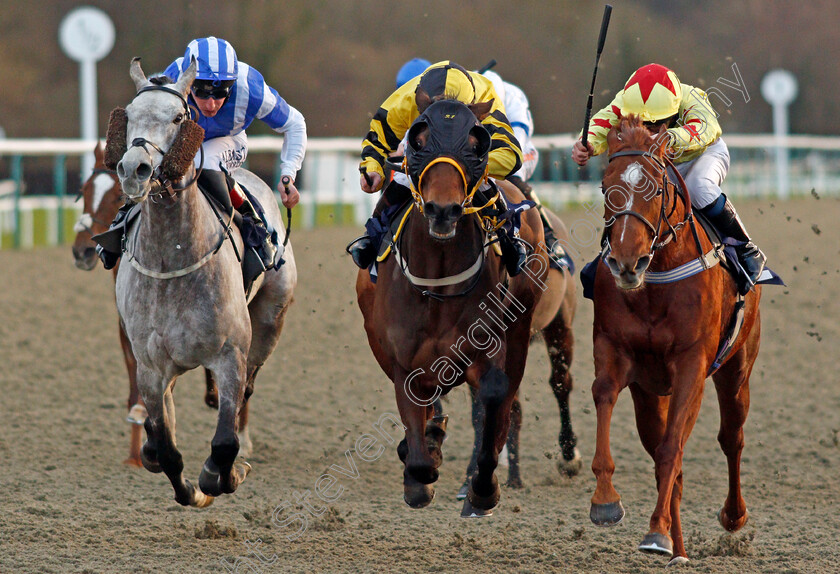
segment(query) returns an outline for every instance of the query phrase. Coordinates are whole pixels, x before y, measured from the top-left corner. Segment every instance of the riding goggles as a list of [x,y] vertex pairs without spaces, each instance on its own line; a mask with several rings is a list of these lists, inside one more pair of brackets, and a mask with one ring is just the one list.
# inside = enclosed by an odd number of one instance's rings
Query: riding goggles
[[192,93],[195,98],[200,99],[224,99],[228,97],[235,80],[228,80],[224,81],[205,82],[197,81],[192,85]]

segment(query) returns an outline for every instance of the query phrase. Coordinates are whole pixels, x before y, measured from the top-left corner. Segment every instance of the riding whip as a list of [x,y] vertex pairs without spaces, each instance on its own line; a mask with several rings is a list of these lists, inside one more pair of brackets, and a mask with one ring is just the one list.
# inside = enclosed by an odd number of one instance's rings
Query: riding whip
[[604,10],[598,42],[596,59],[590,91],[589,93],[581,142],[586,150],[588,141],[588,132],[593,101],[596,78],[600,59],[604,45],[612,9],[612,5],[606,4]]
[[478,74],[483,74],[487,71],[494,67],[497,63],[496,59],[491,59],[487,64],[478,70]]
[[[284,248],[288,243],[290,236],[291,230],[292,212],[291,208],[286,207],[287,215],[287,222],[285,238],[284,239],[283,244]],[[290,194],[289,193],[289,187],[291,183],[291,178],[287,174],[281,178],[281,183],[283,184],[286,195]]]

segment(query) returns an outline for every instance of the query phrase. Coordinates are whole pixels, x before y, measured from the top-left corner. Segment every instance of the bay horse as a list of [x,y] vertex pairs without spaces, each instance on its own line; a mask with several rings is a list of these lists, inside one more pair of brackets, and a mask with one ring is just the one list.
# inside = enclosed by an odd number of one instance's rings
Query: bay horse
[[[594,346],[595,378],[592,387],[597,419],[596,450],[591,468],[598,479],[589,516],[596,525],[608,526],[619,523],[625,514],[618,493],[611,482],[615,467],[609,448],[610,418],[620,390],[629,385],[634,404],[637,428],[644,448],[654,460],[658,496],[648,531],[638,550],[672,557],[671,563],[687,562],[679,514],[683,485],[683,450],[699,413],[706,378],[712,373],[720,409],[719,443],[728,461],[729,493],[718,517],[725,530],[736,531],[746,523],[748,515],[740,487],[740,458],[744,443],[743,428],[749,406],[749,380],[760,342],[759,285],[746,295],[742,326],[728,355],[723,359],[717,356],[720,343],[726,337],[739,297],[736,283],[717,261],[715,249],[704,232],[697,232],[686,187],[674,170],[678,186],[668,179],[665,126],[652,136],[639,118],[629,115],[608,133],[609,162],[603,181],[605,204],[604,262],[597,264],[594,288]],[[667,282],[665,273],[692,268],[694,273],[678,273],[682,278]]]
[[[485,415],[475,473],[471,477],[462,516],[487,515],[500,501],[500,487],[494,472],[510,426],[511,408],[524,372],[533,315],[542,294],[548,263],[540,217],[533,209],[521,213],[521,237],[535,248],[522,273],[508,278],[501,260],[488,245],[488,234],[470,201],[484,176],[490,145],[490,133],[476,120],[488,115],[491,103],[466,105],[451,99],[432,103],[409,129],[406,152],[410,175],[418,180],[413,188],[414,202],[392,255],[379,264],[376,285],[366,269],[357,275],[357,297],[370,347],[379,365],[394,384],[397,404],[406,434],[397,451],[404,464],[404,500],[411,508],[422,508],[431,503],[442,457],[440,448],[445,435],[446,417],[434,416],[433,402],[454,386],[466,382],[475,389]],[[412,154],[429,156],[422,170],[411,170]],[[512,201],[521,202],[525,197],[511,184],[505,186]]]
[[[546,287],[534,312],[531,328],[532,344],[541,338],[545,345],[550,363],[549,383],[558,405],[560,422],[560,430],[558,435],[559,455],[556,462],[557,469],[560,474],[570,477],[576,476],[582,468],[582,460],[577,445],[577,438],[573,430],[570,414],[569,399],[573,384],[571,369],[574,347],[572,325],[577,305],[575,284],[570,270],[566,267],[561,270],[551,265],[545,280]],[[508,451],[508,478],[506,484],[509,488],[520,488],[524,487],[519,466],[519,436],[522,424],[523,414],[520,398],[518,393],[511,406],[511,422],[506,443]],[[476,467],[483,424],[483,412],[481,404],[477,399],[476,390],[471,387],[472,419],[475,435],[472,455],[466,471],[466,479],[456,497],[461,500],[466,497],[470,479]],[[543,207],[559,242],[568,246],[570,238],[564,223],[554,212]],[[442,405],[436,400],[435,415],[442,415]]]
[[[112,136],[110,124],[105,157],[119,158],[115,166],[125,196],[141,206],[138,223],[127,232],[125,252],[116,279],[116,305],[137,360],[137,383],[148,413],[144,427],[148,437],[141,450],[141,460],[147,471],[167,473],[179,504],[206,507],[217,495],[234,492],[247,475],[251,465],[236,459],[241,447],[236,433],[237,417],[253,391],[255,375],[276,346],[296,282],[296,269],[291,248],[285,249],[283,266],[266,271],[254,284],[250,301],[246,300],[238,254],[244,253],[240,232],[199,193],[193,159],[200,149],[204,132],[192,121],[186,100],[197,69],[194,61],[175,84],[162,85],[148,81],[135,57],[129,71],[138,93],[126,109],[112,111],[112,123],[125,123],[113,133],[125,133],[124,141]],[[183,463],[175,441],[174,385],[179,375],[200,365],[211,372],[218,389],[218,421],[210,452],[199,477],[199,490],[183,478]],[[272,227],[282,236],[283,228],[278,205],[270,188],[248,170],[238,169],[232,175],[258,198]]]
[[[74,226],[76,234],[72,248],[75,267],[89,272],[96,268],[98,261],[92,236],[107,231],[124,199],[116,172],[107,168],[104,162],[104,152],[98,141],[94,149],[95,164],[92,174],[83,184],[78,196],[83,202],[82,213]],[[128,457],[122,462],[128,466],[142,467],[140,451],[142,440],[141,430],[145,422],[146,412],[136,383],[136,359],[121,321],[119,321],[119,338],[129,380],[129,392],[127,402],[128,415],[126,419],[131,425]],[[237,434],[240,441],[240,453],[244,456],[250,456],[252,445],[247,426],[249,401],[241,408]],[[205,369],[206,390],[204,400],[209,407],[218,408],[218,393],[210,371]],[[112,271],[116,281],[119,265],[119,261]]]

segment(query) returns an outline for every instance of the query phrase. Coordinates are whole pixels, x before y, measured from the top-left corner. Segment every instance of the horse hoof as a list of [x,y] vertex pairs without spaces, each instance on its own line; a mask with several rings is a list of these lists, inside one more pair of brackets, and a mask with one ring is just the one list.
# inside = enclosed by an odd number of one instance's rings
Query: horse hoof
[[464,482],[456,495],[456,500],[463,500],[467,498],[469,487],[470,480],[468,477]]
[[139,456],[135,457],[134,456],[130,456],[123,461],[123,464],[127,466],[139,468],[143,468],[144,466],[142,459],[143,458]]
[[466,499],[473,507],[484,510],[491,510],[498,504],[501,494],[501,490],[496,476],[492,475],[491,487],[492,491],[487,495],[483,495],[476,493],[474,487],[475,479],[470,481]]
[[668,556],[672,556],[673,552],[673,545],[670,537],[661,533],[651,532],[646,535],[638,548],[640,551],[650,553]]
[[590,519],[595,525],[605,527],[614,526],[622,522],[625,515],[625,511],[620,500],[612,503],[600,504],[592,503],[590,510]]
[[146,442],[141,449],[141,462],[143,467],[150,472],[154,473],[158,473],[162,472],[162,468],[156,458],[153,460],[146,451],[147,449],[148,442]]
[[243,460],[238,460],[234,462],[231,472],[234,478],[234,481],[237,486],[241,485],[252,470],[252,465],[247,462]]
[[570,460],[567,460],[561,456],[557,461],[557,471],[561,474],[571,478],[579,474],[582,468],[582,458],[577,448],[574,448],[574,457]]
[[671,567],[683,565],[688,563],[691,561],[687,557],[683,556],[675,556],[667,563],[666,567]]
[[425,465],[407,465],[406,470],[411,477],[416,481],[422,484],[431,484],[437,481],[439,477],[439,473],[436,467]]
[[477,508],[472,505],[468,499],[464,500],[464,504],[461,513],[461,518],[480,518],[489,517],[493,515],[493,509],[483,509]]
[[126,419],[126,420],[129,423],[143,426],[148,415],[146,410],[144,406],[139,404],[134,404],[130,409]]
[[433,500],[435,496],[435,491],[434,487],[426,484],[413,484],[404,486],[404,501],[412,508],[418,509],[427,507]]
[[223,494],[221,486],[221,478],[217,467],[214,469],[209,466],[206,461],[199,476],[199,488],[202,493],[215,497]]
[[719,511],[717,516],[720,523],[724,529],[730,532],[734,532],[742,528],[747,522],[749,518],[749,512],[745,509],[744,515],[738,519],[733,520],[726,515],[723,506]]
[[514,489],[520,489],[524,488],[524,484],[520,477],[509,477],[505,485],[507,488]]
[[209,506],[213,503],[214,497],[207,495],[200,491],[201,490],[196,489],[194,493],[193,501],[189,505],[196,508],[204,508]]

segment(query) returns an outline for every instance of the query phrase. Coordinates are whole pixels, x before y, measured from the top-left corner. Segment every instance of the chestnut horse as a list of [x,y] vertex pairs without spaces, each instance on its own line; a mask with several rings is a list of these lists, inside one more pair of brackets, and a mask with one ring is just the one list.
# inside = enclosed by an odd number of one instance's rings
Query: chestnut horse
[[[75,267],[88,271],[95,269],[99,260],[95,252],[96,244],[90,237],[107,231],[119,208],[125,202],[116,172],[105,167],[103,150],[98,142],[94,149],[95,163],[93,172],[82,186],[79,195],[83,202],[83,212],[74,227],[76,234],[72,249]],[[126,421],[132,424],[129,445],[129,456],[122,462],[128,466],[142,467],[140,452],[142,437],[142,428],[147,414],[138,390],[136,376],[136,360],[122,323],[119,321],[119,336],[129,380],[129,394],[127,402],[128,415]],[[240,412],[238,433],[241,456],[249,456],[252,448],[247,425],[249,403],[245,403]],[[218,396],[216,387],[210,371],[205,370],[206,389],[204,403],[213,408],[218,408]],[[119,269],[119,262],[113,270],[114,280]]]
[[[634,404],[637,428],[644,447],[654,460],[658,497],[648,532],[638,549],[673,557],[671,563],[687,562],[679,515],[683,483],[682,461],[684,448],[699,413],[706,378],[712,373],[721,413],[718,441],[728,460],[729,492],[718,518],[727,531],[737,531],[747,522],[748,512],[740,491],[740,458],[744,442],[743,429],[749,406],[749,378],[759,349],[760,331],[759,306],[761,287],[747,293],[742,327],[728,355],[715,370],[719,345],[726,336],[739,296],[734,280],[718,262],[714,247],[694,222],[686,187],[670,183],[666,168],[664,126],[654,138],[639,119],[629,115],[607,134],[610,162],[604,177],[605,207],[604,262],[598,263],[594,288],[594,344],[595,376],[592,392],[597,411],[597,443],[592,468],[597,480],[590,513],[593,523],[607,527],[621,521],[625,513],[611,479],[615,468],[609,445],[610,418],[620,390],[629,385]],[[696,273],[681,273],[684,278],[666,282],[663,273],[694,266]]]
[[[470,200],[481,179],[465,164],[465,149],[441,147],[441,141],[465,142],[471,159],[483,158],[485,173],[490,144],[489,132],[475,120],[489,113],[490,103],[466,105],[451,99],[432,103],[408,131],[407,161],[411,167],[411,154],[432,154],[421,173],[410,174],[419,178],[414,190],[414,204],[391,256],[379,263],[377,284],[372,283],[368,270],[358,272],[357,295],[371,349],[382,370],[394,382],[397,405],[407,432],[397,451],[404,464],[404,500],[413,508],[425,507],[432,501],[442,455],[440,449],[445,432],[446,417],[434,417],[433,402],[456,385],[467,382],[476,392],[485,414],[476,471],[471,478],[462,516],[486,515],[500,500],[500,487],[494,472],[508,433],[512,405],[523,375],[529,345],[532,315],[541,297],[548,266],[541,223],[535,209],[521,215],[521,237],[535,248],[522,273],[509,279],[500,258],[488,246],[488,233]],[[522,202],[524,197],[513,185],[504,186],[513,202]]]

